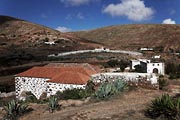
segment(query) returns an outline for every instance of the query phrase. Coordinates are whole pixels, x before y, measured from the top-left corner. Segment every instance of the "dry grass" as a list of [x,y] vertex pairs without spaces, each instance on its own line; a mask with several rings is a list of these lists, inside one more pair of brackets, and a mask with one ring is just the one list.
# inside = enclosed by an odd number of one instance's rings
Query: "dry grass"
[[73,33],[79,37],[91,40],[102,43],[106,45],[109,45],[109,47],[114,47],[122,49],[132,49],[130,50],[136,49],[140,47],[149,47],[162,46],[164,47],[166,51],[170,48],[176,49],[180,50],[180,45],[179,47],[180,42],[179,37],[180,39],[180,26],[178,25],[160,25],[147,24],[139,25],[133,24],[135,25],[128,25],[112,26],[101,28],[89,31],[74,32],[76,33]]

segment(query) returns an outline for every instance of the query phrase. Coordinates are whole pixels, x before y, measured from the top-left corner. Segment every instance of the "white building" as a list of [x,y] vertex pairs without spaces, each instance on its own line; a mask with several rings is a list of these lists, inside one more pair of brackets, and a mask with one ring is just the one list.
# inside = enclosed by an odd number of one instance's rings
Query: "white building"
[[147,63],[147,73],[156,73],[164,75],[165,73],[165,64],[163,63]]
[[86,85],[92,74],[96,74],[97,73],[97,69],[93,66],[88,64],[73,64],[67,63],[69,64],[51,64],[46,66],[40,67],[34,67],[30,69],[15,76],[15,82],[16,98],[22,100],[26,99],[22,96],[23,91],[24,92],[30,92],[33,94],[39,99],[42,94],[45,93],[47,94],[47,98],[48,96],[56,94],[57,91],[63,91],[66,89],[81,88],[85,88]]
[[151,58],[157,59],[160,59],[161,57],[161,55],[156,55]]
[[44,44],[49,45],[55,45],[55,42],[53,41],[49,41],[51,42],[44,42]]
[[140,61],[138,60],[131,60],[131,69],[134,70],[135,70],[135,66],[138,65],[140,65]]
[[131,69],[134,70],[135,70],[135,66],[138,65],[140,65],[144,68],[147,73],[155,73],[164,75],[165,73],[165,64],[160,62],[151,62],[151,60],[143,59],[140,59],[136,60],[131,60]]
[[140,48],[141,51],[153,51],[153,48]]

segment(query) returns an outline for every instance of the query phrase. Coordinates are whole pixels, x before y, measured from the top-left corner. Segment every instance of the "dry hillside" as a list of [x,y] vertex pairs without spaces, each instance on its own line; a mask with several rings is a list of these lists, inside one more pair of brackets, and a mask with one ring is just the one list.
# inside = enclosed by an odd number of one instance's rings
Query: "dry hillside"
[[98,42],[102,43],[111,47],[119,48],[123,49],[127,49],[136,50],[141,47],[158,47],[163,46],[165,51],[169,50],[169,48],[175,49],[176,50],[180,50],[180,25],[174,25],[156,24],[134,24],[130,25],[127,25],[111,26],[97,29],[88,31],[83,31],[72,33],[79,37]]
[[[21,61],[26,61],[44,59],[48,54],[52,54],[57,53],[64,51],[68,51],[82,49],[86,49],[95,48],[100,45],[99,44],[95,42],[93,42],[76,37],[75,36],[60,32],[56,30],[40,25],[36,24],[23,20],[7,16],[0,16],[0,59],[1,57],[0,62],[2,64],[7,64],[7,61],[13,61],[17,63],[18,62],[22,65]],[[53,40],[57,44],[53,45],[46,45],[45,42],[52,42]]]

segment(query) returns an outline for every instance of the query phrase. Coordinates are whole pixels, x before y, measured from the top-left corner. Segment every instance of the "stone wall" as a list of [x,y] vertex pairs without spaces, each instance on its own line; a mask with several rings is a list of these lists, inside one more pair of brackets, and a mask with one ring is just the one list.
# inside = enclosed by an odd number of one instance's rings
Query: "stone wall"
[[57,91],[63,91],[67,89],[80,88],[85,88],[85,85],[80,85],[68,84],[64,84],[56,83],[46,82],[50,79],[45,78],[41,78],[25,77],[15,77],[15,86],[16,94],[16,98],[20,100],[24,100],[25,99],[23,95],[22,96],[23,92],[27,92],[28,91],[32,93],[32,94],[36,96],[36,97],[38,100],[43,93],[47,93],[47,97],[51,96],[52,95],[56,94]]
[[67,84],[53,83],[49,82],[46,84],[48,85],[47,88],[48,88],[47,91],[47,96],[48,98],[51,94],[52,95],[56,94],[56,92],[61,91],[61,92],[67,89],[80,88],[85,89],[85,86],[87,85],[81,85]]
[[23,77],[15,77],[15,86],[16,94],[16,98],[22,100],[20,99],[24,99],[21,94],[24,91],[28,91],[32,93],[39,99],[41,95],[43,92],[47,92],[47,83],[46,81],[50,79],[43,78]]

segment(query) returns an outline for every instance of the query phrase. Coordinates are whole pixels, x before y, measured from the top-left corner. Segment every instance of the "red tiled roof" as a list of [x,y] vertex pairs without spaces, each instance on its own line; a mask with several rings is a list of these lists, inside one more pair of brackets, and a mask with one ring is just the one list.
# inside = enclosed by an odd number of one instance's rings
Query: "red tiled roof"
[[34,67],[28,70],[17,75],[17,76],[26,77],[30,77],[45,78],[49,78],[50,80],[48,82],[62,83],[67,84],[85,84],[89,80],[91,75],[97,73],[95,69],[91,69],[86,67],[80,66],[49,66],[46,66],[42,67]]
[[86,84],[87,82],[90,78],[90,76],[83,74],[79,72],[73,71],[66,71],[59,74],[59,75],[55,77],[48,81],[49,82],[61,83],[66,84]]

